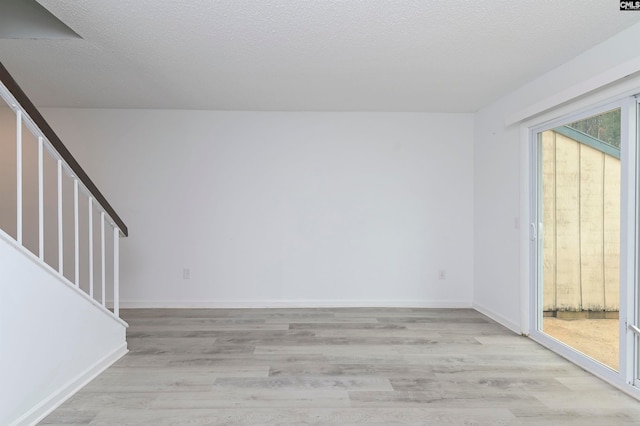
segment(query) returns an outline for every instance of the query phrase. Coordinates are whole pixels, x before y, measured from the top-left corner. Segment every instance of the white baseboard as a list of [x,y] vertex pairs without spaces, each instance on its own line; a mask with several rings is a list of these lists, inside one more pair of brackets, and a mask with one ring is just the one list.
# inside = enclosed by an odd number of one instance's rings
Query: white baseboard
[[326,300],[315,299],[311,300],[121,300],[120,308],[322,308],[345,307],[387,307],[410,308],[472,308],[472,302],[464,300],[367,300],[356,299],[350,300],[330,299]]
[[495,312],[494,311],[474,302],[472,305],[472,308],[502,325],[509,329],[518,334],[522,334],[523,332],[519,324],[516,323]]
[[43,419],[96,377],[128,352],[127,345],[125,341],[121,346],[98,361],[93,365],[53,393],[15,421],[12,425],[35,425]]

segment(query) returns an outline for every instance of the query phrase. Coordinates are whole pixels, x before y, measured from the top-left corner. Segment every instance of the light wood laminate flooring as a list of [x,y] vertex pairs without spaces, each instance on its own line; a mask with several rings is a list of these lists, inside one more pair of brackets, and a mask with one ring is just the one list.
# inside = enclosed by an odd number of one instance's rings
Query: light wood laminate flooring
[[41,424],[74,425],[493,425],[595,425],[599,426],[640,425],[640,403],[528,339],[515,334],[473,310],[449,309],[351,308],[323,309],[123,309],[122,316],[130,325],[127,335],[130,352],[42,421]]

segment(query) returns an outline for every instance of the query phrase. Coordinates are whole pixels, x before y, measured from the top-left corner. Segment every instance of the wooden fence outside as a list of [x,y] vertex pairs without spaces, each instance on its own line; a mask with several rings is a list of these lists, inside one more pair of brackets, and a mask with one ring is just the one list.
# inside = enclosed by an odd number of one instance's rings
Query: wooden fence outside
[[543,254],[543,309],[548,312],[619,311],[620,237],[620,159],[615,156],[577,140],[575,135],[554,130],[542,132],[542,150]]

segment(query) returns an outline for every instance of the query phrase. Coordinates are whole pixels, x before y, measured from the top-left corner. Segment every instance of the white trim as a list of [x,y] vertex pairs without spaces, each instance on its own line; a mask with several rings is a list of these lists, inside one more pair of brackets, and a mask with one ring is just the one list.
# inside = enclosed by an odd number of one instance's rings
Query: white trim
[[637,151],[636,153],[637,135],[636,121],[637,113],[637,100],[633,98],[626,98],[621,106],[622,112],[621,123],[621,173],[620,240],[620,293],[619,324],[620,370],[621,379],[628,383],[633,383],[635,366],[633,348],[635,339],[634,334],[627,329],[626,324],[635,324],[636,264],[636,238],[637,234],[636,223],[637,216],[636,209],[637,203],[636,196]]
[[92,298],[86,293],[65,277],[60,275],[58,271],[54,269],[48,264],[41,261],[38,256],[34,255],[31,251],[20,245],[9,235],[0,228],[0,239],[5,240],[16,249],[20,251],[36,265],[42,268],[56,278],[61,283],[96,307],[107,316],[125,327],[129,327],[127,323],[119,317],[115,317],[111,311],[110,311],[99,302]]
[[120,300],[120,309],[133,308],[305,308],[360,307],[435,308],[472,308],[472,301],[468,300],[370,300],[353,299],[349,300],[330,299],[300,300],[245,300],[240,299],[236,300]]
[[633,275],[630,279],[630,284],[625,295],[625,299],[627,302],[627,313],[626,317],[627,321],[624,326],[626,332],[628,349],[628,354],[632,354],[626,360],[627,381],[634,386],[635,390],[640,394],[640,386],[638,379],[640,375],[638,364],[640,357],[640,348],[638,344],[638,340],[627,326],[633,325],[637,326],[639,317],[639,285],[640,270],[638,258],[640,238],[640,230],[638,227],[638,221],[640,217],[640,196],[637,195],[640,188],[640,153],[637,145],[640,141],[640,99],[636,97],[633,110],[635,113],[635,117],[628,117],[629,121],[628,129],[630,133],[635,135],[636,142],[633,154],[636,174],[634,178],[634,214],[633,222],[635,229],[633,245],[634,255],[629,261],[633,263]]
[[472,305],[473,309],[495,321],[501,325],[509,329],[517,334],[523,334],[524,332],[521,326],[510,320],[498,313],[484,306],[474,302]]
[[574,85],[526,108],[508,117],[505,123],[506,127],[510,126],[528,119],[569,102],[577,98],[591,93],[610,84],[615,83],[623,79],[633,76],[640,71],[640,56],[631,60],[609,69],[587,80]]
[[128,352],[127,343],[125,342],[110,353],[105,356],[54,392],[48,397],[36,405],[10,425],[35,425],[43,419],[109,367],[113,364]]
[[530,251],[531,247],[530,232],[531,208],[530,201],[530,169],[531,165],[530,138],[530,129],[523,125],[520,130],[521,143],[520,144],[520,159],[521,163],[520,172],[520,258],[520,302],[521,332],[527,335],[529,334],[532,326],[529,313],[530,309]]
[[559,105],[529,119],[522,121],[519,125],[531,129],[552,122],[558,121],[558,117],[582,116],[586,112],[592,111],[596,107],[616,102],[637,95],[640,90],[640,72],[639,75],[633,78],[626,79],[610,86],[603,87],[591,93],[585,94],[566,104]]

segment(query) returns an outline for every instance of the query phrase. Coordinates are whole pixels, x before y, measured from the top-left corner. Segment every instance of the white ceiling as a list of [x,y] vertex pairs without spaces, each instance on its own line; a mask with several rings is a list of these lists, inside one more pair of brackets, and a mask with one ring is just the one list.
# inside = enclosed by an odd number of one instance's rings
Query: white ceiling
[[0,59],[38,106],[239,110],[411,111],[472,112],[620,31],[640,21],[640,12],[619,12],[617,0],[442,0],[37,0],[85,39],[60,40],[0,39]]

